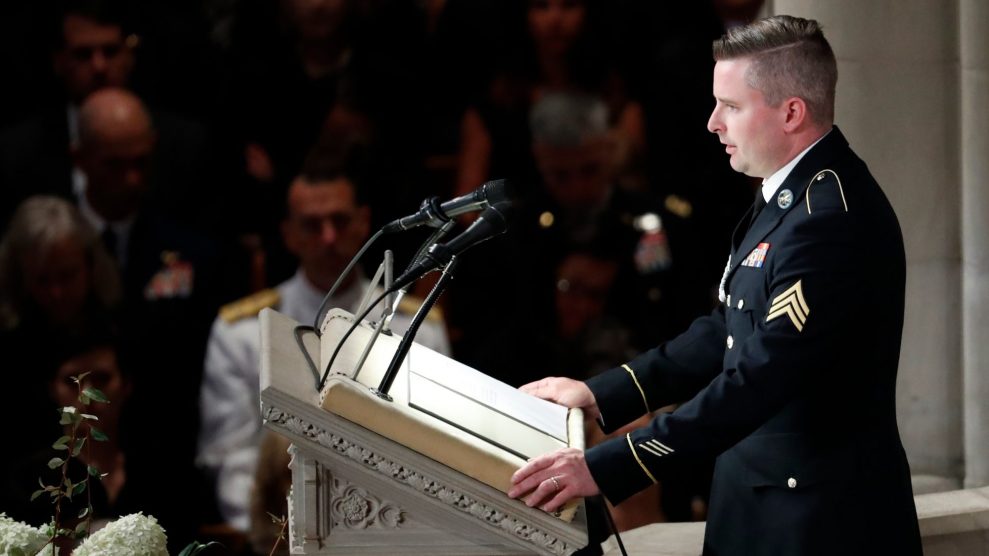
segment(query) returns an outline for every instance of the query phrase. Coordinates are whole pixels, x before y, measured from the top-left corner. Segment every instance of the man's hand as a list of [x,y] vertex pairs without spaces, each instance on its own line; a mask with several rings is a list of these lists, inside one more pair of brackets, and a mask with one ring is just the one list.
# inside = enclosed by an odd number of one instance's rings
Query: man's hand
[[550,401],[569,408],[581,408],[587,418],[596,419],[600,414],[594,395],[584,382],[562,377],[549,377],[521,386],[520,390],[531,395]]
[[508,493],[509,497],[516,498],[529,492],[533,491],[525,501],[528,507],[540,506],[544,511],[551,512],[555,511],[568,501],[575,498],[597,495],[600,490],[590,473],[582,451],[575,448],[564,448],[554,452],[542,455],[532,459],[525,465],[513,474],[511,481],[513,485]]

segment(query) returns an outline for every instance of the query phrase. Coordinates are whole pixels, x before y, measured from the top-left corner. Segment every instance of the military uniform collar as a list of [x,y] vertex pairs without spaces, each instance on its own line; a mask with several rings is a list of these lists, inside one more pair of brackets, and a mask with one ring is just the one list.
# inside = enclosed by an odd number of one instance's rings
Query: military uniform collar
[[751,212],[751,208],[742,219],[743,224],[736,228],[730,265],[726,273],[726,279],[730,279],[745,257],[750,252],[773,230],[777,227],[784,215],[798,205],[809,183],[817,171],[828,164],[837,152],[847,148],[848,143],[836,125],[831,130],[806,152],[782,182],[775,197],[770,198],[767,205],[758,215],[750,228],[746,232],[743,222],[748,222]]

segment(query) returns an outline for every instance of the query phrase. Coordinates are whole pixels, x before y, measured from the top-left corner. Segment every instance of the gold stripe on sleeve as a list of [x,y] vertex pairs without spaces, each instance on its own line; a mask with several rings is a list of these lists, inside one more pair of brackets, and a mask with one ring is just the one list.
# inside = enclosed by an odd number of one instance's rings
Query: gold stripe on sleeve
[[634,457],[641,468],[647,476],[652,482],[654,485],[658,482],[647,468],[639,457],[634,447],[630,438],[630,433],[626,433],[626,438],[629,447]]
[[639,391],[643,402],[645,406],[646,413],[649,413],[651,411],[645,394],[643,389],[638,381],[634,372],[627,364],[623,364],[622,366],[630,375],[635,385]]

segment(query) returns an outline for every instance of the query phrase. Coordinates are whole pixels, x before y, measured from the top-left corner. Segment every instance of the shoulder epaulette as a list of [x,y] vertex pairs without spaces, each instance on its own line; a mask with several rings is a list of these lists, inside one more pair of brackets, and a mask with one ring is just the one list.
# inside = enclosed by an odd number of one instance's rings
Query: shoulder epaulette
[[[397,310],[403,314],[414,315],[422,304],[424,300],[415,296],[407,294],[401,298]],[[434,305],[427,315],[426,320],[440,323],[444,323],[444,317],[441,309]]]
[[280,294],[276,289],[270,288],[255,293],[225,305],[220,308],[219,313],[220,318],[229,324],[236,322],[245,318],[257,316],[260,311],[267,307],[272,307],[278,304],[280,300]]
[[[830,169],[820,170],[813,178],[808,185],[806,193],[806,207],[808,214],[812,214],[813,210],[830,209],[843,209],[845,213],[849,211],[840,178],[836,172]],[[812,193],[816,194],[812,200]]]

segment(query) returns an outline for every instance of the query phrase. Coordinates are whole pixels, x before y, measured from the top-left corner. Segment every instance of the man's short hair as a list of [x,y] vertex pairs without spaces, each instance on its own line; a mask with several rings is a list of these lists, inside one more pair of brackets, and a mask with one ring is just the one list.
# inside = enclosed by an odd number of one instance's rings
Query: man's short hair
[[107,26],[115,26],[120,28],[122,37],[127,37],[131,32],[128,9],[129,5],[123,0],[59,0],[54,6],[55,16],[52,21],[53,25],[51,31],[51,42],[53,50],[59,50],[65,47],[64,22],[70,16],[79,16]]
[[[330,141],[320,141],[308,152],[297,175],[304,183],[312,185],[319,184],[331,181],[346,180],[353,191],[355,202],[358,206],[364,206],[368,204],[368,193],[366,189],[366,153],[362,145],[350,142]],[[283,215],[288,216],[287,198]]]
[[746,73],[746,82],[763,93],[769,106],[778,106],[785,98],[798,97],[806,102],[811,119],[820,124],[833,123],[837,68],[834,54],[817,21],[782,15],[759,20],[748,25],[731,29],[713,44],[713,53],[715,61],[748,58],[753,61]]

